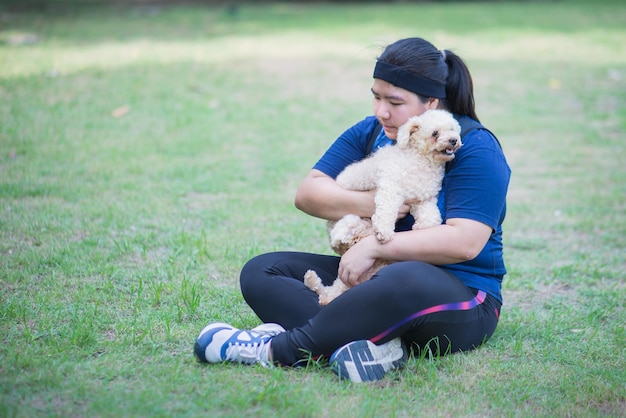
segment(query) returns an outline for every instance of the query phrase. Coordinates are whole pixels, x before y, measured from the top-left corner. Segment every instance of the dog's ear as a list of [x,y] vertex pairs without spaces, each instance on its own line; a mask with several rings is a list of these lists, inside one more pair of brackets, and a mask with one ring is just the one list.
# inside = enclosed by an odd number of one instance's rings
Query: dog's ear
[[420,130],[420,126],[418,122],[414,122],[410,127],[410,135],[408,136],[411,136],[416,132]]
[[420,130],[420,122],[418,117],[413,117],[408,120],[400,129],[397,139],[397,145],[401,147],[406,147],[410,145],[410,142],[413,135]]
[[409,145],[413,147],[415,146],[417,141],[414,139],[418,137],[422,134],[419,132],[423,130],[423,127],[420,120],[416,118],[411,122],[409,129],[409,133],[408,137],[407,146]]

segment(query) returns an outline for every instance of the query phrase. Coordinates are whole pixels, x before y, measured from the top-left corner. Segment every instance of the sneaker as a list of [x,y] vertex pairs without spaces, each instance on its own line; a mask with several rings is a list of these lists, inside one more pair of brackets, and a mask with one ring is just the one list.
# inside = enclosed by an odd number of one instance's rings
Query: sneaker
[[340,379],[348,379],[354,382],[359,382],[374,381],[382,379],[389,370],[400,368],[404,366],[408,358],[408,351],[405,344],[399,337],[381,345],[376,345],[368,340],[360,340],[349,343],[341,347],[332,354],[329,360],[330,365],[334,373],[338,375]]
[[274,335],[266,333],[250,330],[240,330],[228,324],[222,323],[212,323],[205,327],[200,333],[194,345],[194,353],[197,359],[202,362],[215,363],[227,361],[251,365],[258,363],[266,366],[270,365],[268,353],[269,343]]

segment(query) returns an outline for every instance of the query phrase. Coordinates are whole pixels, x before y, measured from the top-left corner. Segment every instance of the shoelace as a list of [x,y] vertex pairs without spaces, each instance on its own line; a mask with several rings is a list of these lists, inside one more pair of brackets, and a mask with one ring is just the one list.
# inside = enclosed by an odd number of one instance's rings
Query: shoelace
[[[225,358],[230,361],[247,364],[254,364],[258,362],[264,365],[268,365],[268,346],[272,336],[254,333],[250,333],[249,331],[241,331],[236,334],[227,342],[228,346],[225,351]],[[241,340],[239,338],[242,334],[249,338]]]

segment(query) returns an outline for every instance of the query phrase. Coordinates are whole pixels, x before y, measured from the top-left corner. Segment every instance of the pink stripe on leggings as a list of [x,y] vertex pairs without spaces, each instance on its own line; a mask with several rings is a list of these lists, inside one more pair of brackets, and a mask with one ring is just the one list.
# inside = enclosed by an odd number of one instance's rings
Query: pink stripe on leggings
[[372,338],[369,340],[375,343],[385,337],[395,329],[407,322],[421,317],[427,315],[439,312],[448,311],[460,310],[460,311],[473,309],[475,307],[483,303],[486,298],[486,293],[480,289],[475,297],[470,300],[461,302],[456,302],[438,305],[424,309],[413,314],[398,323]]

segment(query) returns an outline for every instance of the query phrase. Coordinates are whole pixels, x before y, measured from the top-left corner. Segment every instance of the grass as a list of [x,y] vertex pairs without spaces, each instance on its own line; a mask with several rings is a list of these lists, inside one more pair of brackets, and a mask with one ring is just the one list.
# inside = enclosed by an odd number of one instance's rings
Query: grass
[[[243,5],[234,16],[216,6],[55,9],[50,14],[2,12],[0,25],[0,417],[61,416],[626,416],[626,313],[624,308],[626,228],[625,136],[626,125],[626,7],[618,1],[571,2],[415,3],[353,5]],[[201,366],[194,361],[190,347],[205,322],[220,320],[247,328],[259,322],[238,293],[238,271],[254,254],[281,249],[328,252],[323,223],[298,212],[292,205],[295,188],[318,157],[343,129],[370,113],[371,67],[383,44],[411,34],[424,37],[465,57],[475,78],[479,116],[501,139],[513,172],[505,231],[507,265],[501,322],[491,342],[475,352],[434,359],[414,358],[407,368],[376,384],[360,385],[341,383],[325,368],[314,363],[303,369],[281,370],[231,365]]]

